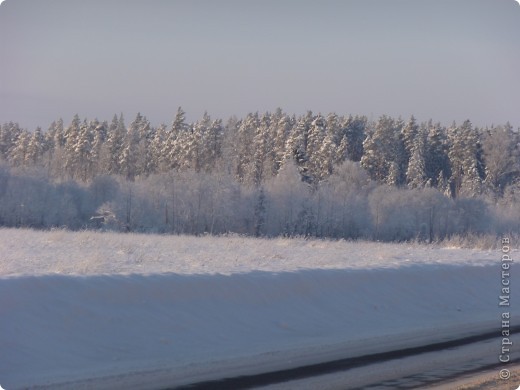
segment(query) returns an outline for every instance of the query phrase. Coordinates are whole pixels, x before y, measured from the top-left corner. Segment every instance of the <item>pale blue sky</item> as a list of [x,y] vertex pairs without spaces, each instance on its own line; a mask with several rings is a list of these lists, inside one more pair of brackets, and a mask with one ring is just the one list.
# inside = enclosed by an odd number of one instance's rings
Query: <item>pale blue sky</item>
[[353,0],[349,1],[285,0],[193,0],[187,1],[145,0],[6,0],[0,7],[0,123],[13,120],[30,129],[40,125],[44,128],[61,116],[67,124],[75,113],[88,118],[111,119],[114,113],[123,112],[129,122],[139,110],[155,124],[171,122],[178,106],[183,106],[189,120],[199,119],[205,110],[214,117],[242,116],[251,111],[271,111],[280,106],[289,113],[301,114],[309,109],[315,112],[377,116],[384,114],[407,117],[413,114],[421,120],[432,118],[447,124],[469,118],[478,126],[511,122],[515,127],[520,125],[520,6],[513,0]]

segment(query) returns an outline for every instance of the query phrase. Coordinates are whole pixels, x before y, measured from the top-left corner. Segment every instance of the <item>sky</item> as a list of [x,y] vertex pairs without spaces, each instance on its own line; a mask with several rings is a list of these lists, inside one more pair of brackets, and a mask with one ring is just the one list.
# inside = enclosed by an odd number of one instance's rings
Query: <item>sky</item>
[[383,114],[406,118],[412,114],[421,121],[431,119],[447,124],[470,119],[477,127],[510,122],[516,129],[520,124],[520,5],[514,0],[181,0],[5,0],[0,6],[0,123],[15,121],[29,130],[39,126],[45,129],[60,116],[67,124],[77,112],[81,118],[108,120],[122,112],[129,123],[139,111],[154,124],[171,123],[179,106],[184,109],[188,121],[196,121],[206,111],[214,118],[242,117],[251,112],[273,111],[278,107],[289,113],[298,115],[310,110],[316,113],[359,114],[374,119]]

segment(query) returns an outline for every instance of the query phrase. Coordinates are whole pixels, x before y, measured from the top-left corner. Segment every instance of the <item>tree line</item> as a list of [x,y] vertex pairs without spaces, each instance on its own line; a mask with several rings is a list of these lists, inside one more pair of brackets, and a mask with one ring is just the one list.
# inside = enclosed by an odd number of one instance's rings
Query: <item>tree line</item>
[[468,232],[519,231],[520,134],[508,124],[490,128],[477,128],[468,121],[447,127],[432,121],[418,123],[413,116],[406,121],[384,115],[373,121],[364,116],[344,116],[307,113],[297,117],[279,109],[272,113],[251,113],[240,119],[233,116],[225,123],[206,114],[194,123],[187,123],[180,107],[171,125],[153,126],[141,113],[127,126],[122,115],[115,115],[111,122],[81,119],[76,114],[67,126],[60,118],[44,132],[40,127],[31,133],[11,121],[0,126],[0,224],[6,226],[93,228],[198,234],[218,234],[232,232],[255,235],[299,235],[323,237],[398,240],[417,238],[431,240]]

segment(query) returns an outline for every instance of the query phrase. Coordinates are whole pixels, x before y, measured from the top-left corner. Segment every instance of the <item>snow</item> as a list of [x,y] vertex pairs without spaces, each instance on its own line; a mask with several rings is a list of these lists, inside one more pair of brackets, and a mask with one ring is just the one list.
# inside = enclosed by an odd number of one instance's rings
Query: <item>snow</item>
[[0,275],[9,276],[61,274],[69,275],[140,274],[174,273],[179,274],[224,274],[247,273],[252,271],[285,272],[308,269],[364,269],[399,268],[412,265],[496,265],[500,258],[497,252],[419,245],[276,238],[272,239],[258,239],[239,236],[217,237],[208,236],[204,237],[107,233],[87,231],[76,233],[60,230],[41,232],[28,230],[0,229],[0,251],[2,258],[0,265]]
[[[41,232],[0,228],[0,384],[7,390],[36,386],[59,388],[159,388],[235,374],[249,374],[266,370],[420,344],[428,340],[436,340],[447,331],[453,336],[499,327],[500,252],[401,244],[290,239],[256,239],[240,237],[192,237],[57,231]],[[518,283],[513,283],[512,295],[519,294]]]

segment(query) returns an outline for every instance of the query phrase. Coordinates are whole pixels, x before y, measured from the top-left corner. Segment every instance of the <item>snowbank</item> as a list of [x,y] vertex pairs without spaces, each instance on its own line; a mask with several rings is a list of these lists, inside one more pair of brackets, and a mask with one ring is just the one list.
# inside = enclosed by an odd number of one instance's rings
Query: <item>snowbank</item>
[[[417,248],[417,254],[424,250],[430,255],[423,265],[413,255],[415,248],[392,246],[394,254],[406,252],[401,264],[378,258],[379,245],[289,240],[245,240],[252,248],[234,246],[233,241],[241,238],[176,238],[177,242],[193,240],[194,247],[180,245],[167,256],[161,252],[164,272],[160,273],[142,272],[147,258],[132,266],[141,273],[110,273],[120,263],[101,262],[94,272],[89,271],[77,242],[72,245],[67,264],[65,252],[54,252],[58,258],[46,264],[51,270],[57,263],[82,272],[60,275],[45,272],[45,264],[38,261],[46,256],[45,242],[50,246],[53,232],[43,233],[0,230],[0,244],[11,249],[1,262],[4,275],[0,277],[0,384],[8,390],[33,386],[74,387],[117,388],[162,387],[219,377],[224,373],[249,373],[331,357],[363,354],[441,337],[444,328],[453,335],[466,333],[468,323],[475,329],[501,326],[498,299],[500,284],[499,253]],[[128,254],[118,255],[119,243],[113,241],[132,239],[137,248],[139,239],[150,248],[143,256],[160,254],[163,237],[61,233],[63,237],[56,245],[71,246],[71,242],[86,234],[91,238],[112,240],[112,244],[102,249],[110,260],[122,256],[121,264],[129,266]],[[189,264],[198,264],[205,244],[208,260],[206,273],[188,272]],[[271,270],[258,266],[246,254],[272,259]],[[309,269],[304,253],[322,258],[317,269]],[[237,266],[225,259],[234,252],[245,259]],[[29,242],[7,240],[8,235],[18,235],[36,239]],[[304,267],[290,257],[291,245]],[[184,272],[172,273],[177,264],[185,264]],[[342,252],[344,259],[330,257],[331,252]],[[28,275],[27,263],[32,264],[36,275]],[[453,265],[444,259],[447,253],[454,258]],[[33,257],[20,256],[27,249]],[[345,262],[351,255],[354,266]],[[518,285],[513,283],[515,295],[519,292]],[[276,256],[287,256],[284,263]]]

